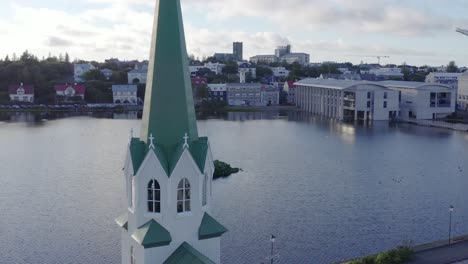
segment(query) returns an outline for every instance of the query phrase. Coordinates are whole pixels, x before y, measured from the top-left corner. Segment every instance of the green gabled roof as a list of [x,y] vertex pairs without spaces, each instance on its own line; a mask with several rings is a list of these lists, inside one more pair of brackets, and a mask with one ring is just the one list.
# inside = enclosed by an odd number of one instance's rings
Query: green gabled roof
[[205,256],[190,245],[186,242],[185,242],[163,263],[166,264],[214,264],[216,263],[211,260]]
[[170,233],[162,226],[153,219],[138,229],[133,233],[132,238],[145,248],[151,248],[163,246],[170,244],[172,240]]
[[202,220],[201,224],[199,228],[199,238],[200,240],[209,239],[217,237],[219,237],[228,231],[227,229],[207,213],[205,213]]
[[172,157],[176,147],[187,132],[190,141],[198,141],[198,136],[189,67],[182,17],[180,0],[158,0],[156,4],[154,23],[151,47],[145,99],[142,122],[141,140],[147,142],[150,135],[154,136],[167,156]]
[[[155,146],[154,151],[167,175],[170,177],[181,156],[183,152],[183,144],[181,141],[174,149],[172,157],[168,158],[159,144],[154,144]],[[203,137],[189,143],[189,150],[199,169],[203,172],[205,168],[205,165],[208,152],[208,137]],[[149,151],[149,149],[145,143],[139,139],[133,138],[130,144],[130,152],[135,175],[136,174],[146,156]]]
[[115,219],[115,221],[118,225],[126,230],[128,230],[128,213],[126,213],[122,215]]

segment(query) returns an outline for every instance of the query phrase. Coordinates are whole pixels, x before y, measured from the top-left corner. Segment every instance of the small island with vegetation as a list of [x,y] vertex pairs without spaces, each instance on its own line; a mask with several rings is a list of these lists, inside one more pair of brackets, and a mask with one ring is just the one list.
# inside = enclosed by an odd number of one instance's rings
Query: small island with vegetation
[[228,164],[224,162],[217,160],[215,160],[214,163],[215,166],[214,179],[223,178],[225,178],[233,174],[235,174],[241,171],[241,169],[237,168],[232,168],[231,165]]

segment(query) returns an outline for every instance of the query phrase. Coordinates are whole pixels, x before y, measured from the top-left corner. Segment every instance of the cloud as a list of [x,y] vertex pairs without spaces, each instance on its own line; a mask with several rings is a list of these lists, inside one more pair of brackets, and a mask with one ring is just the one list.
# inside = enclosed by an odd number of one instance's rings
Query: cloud
[[74,42],[68,41],[68,40],[53,36],[49,36],[49,37],[46,42],[46,46],[47,45],[51,47],[68,47],[74,44],[72,43]]

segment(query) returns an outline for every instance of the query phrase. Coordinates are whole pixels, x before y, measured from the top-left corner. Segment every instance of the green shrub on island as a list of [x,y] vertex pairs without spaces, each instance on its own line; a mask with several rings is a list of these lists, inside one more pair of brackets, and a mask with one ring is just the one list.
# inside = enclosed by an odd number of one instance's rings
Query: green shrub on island
[[231,165],[228,164],[218,160],[215,160],[214,162],[215,170],[214,175],[214,179],[220,178],[224,178],[230,176],[230,175],[238,173],[240,170],[239,168],[232,168]]
[[345,263],[346,264],[401,264],[411,261],[414,253],[412,249],[408,246],[401,246],[396,249],[391,250],[377,255],[372,256],[368,256],[360,259]]

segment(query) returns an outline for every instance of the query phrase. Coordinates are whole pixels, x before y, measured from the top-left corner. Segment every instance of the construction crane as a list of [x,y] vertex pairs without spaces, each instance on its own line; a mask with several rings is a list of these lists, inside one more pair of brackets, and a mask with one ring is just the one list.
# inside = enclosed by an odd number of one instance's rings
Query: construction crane
[[463,35],[467,35],[468,37],[468,30],[460,29],[462,28],[458,28],[457,27],[456,32],[463,34]]
[[376,55],[349,55],[352,56],[366,58],[377,58],[378,62],[379,66],[380,65],[381,59],[384,58],[390,58],[390,56]]

